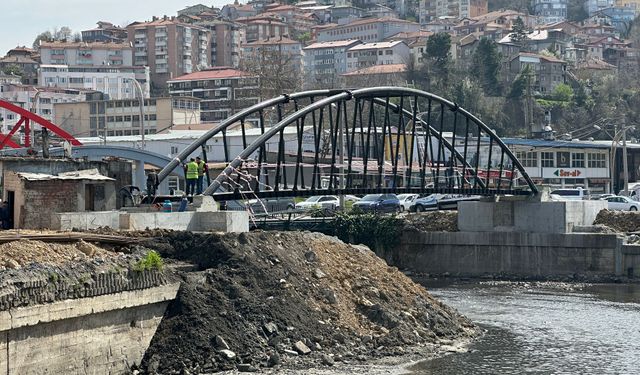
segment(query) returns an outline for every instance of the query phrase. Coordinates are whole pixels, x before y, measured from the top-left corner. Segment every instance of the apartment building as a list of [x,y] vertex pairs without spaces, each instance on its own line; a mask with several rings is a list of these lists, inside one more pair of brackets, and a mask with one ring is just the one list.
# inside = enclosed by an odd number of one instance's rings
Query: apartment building
[[58,65],[41,65],[39,70],[38,79],[43,86],[49,87],[69,89],[82,89],[99,91],[108,95],[113,99],[128,99],[139,97],[135,83],[132,81],[137,81],[140,85],[144,97],[150,97],[150,75],[149,68],[144,66],[137,67],[129,66],[90,65],[86,66]]
[[133,66],[133,49],[128,43],[78,42],[42,42],[40,46],[40,58],[43,65],[61,65],[84,66]]
[[269,38],[265,40],[260,40],[244,44],[242,48],[242,58],[244,66],[249,66],[256,67],[262,64],[279,64],[283,63],[290,67],[292,72],[302,72],[302,45],[300,42],[284,37],[278,38]]
[[136,22],[127,27],[129,42],[134,46],[134,66],[149,66],[152,92],[157,93],[164,92],[167,88],[167,80],[210,66],[211,46],[211,32],[205,28],[180,22],[173,17],[155,18],[149,22]]
[[241,24],[233,22],[218,20],[195,23],[211,31],[211,49],[210,66],[230,66],[236,68],[240,66],[241,44],[245,37],[245,27]]
[[613,0],[586,0],[584,3],[584,8],[590,16],[599,11],[606,8],[613,7],[617,1]]
[[362,43],[360,40],[346,40],[344,41],[321,42],[311,44],[303,49],[303,65],[305,74],[305,78],[304,82],[307,88],[320,88],[335,87],[338,83],[338,76],[347,72],[347,50]]
[[240,18],[236,19],[236,22],[244,25],[245,29],[245,40],[242,42],[249,43],[259,40],[262,40],[270,38],[276,38],[285,37],[290,35],[290,31],[289,27],[286,23],[282,22],[280,18],[274,15],[265,14],[259,16]]
[[25,47],[17,47],[10,50],[5,57],[0,58],[0,70],[3,71],[8,68],[17,68],[22,75],[21,76],[22,83],[26,85],[36,85],[38,82],[38,70],[39,62],[36,55],[37,55],[36,51]]
[[418,13],[421,24],[425,24],[436,20],[449,18],[454,19],[459,19],[475,17],[488,13],[488,0],[421,0],[419,3]]
[[173,98],[169,97],[145,99],[144,104],[144,124],[140,120],[140,103],[138,99],[110,100],[106,95],[87,95],[87,101],[78,103],[59,103],[54,105],[55,113],[55,123],[72,134],[80,137],[119,136],[140,135],[144,126],[144,134],[153,134],[176,125],[195,124],[200,124],[200,99],[188,97]]
[[555,57],[530,53],[521,52],[510,60],[508,74],[509,83],[513,82],[520,73],[526,66],[530,66],[534,76],[532,82],[532,89],[544,95],[552,93],[558,85],[566,83],[566,73],[567,63]]
[[178,77],[168,82],[170,95],[175,98],[190,97],[195,97],[201,100],[200,106],[202,122],[215,122],[223,120],[235,113],[259,102],[259,86],[258,78],[246,72],[227,67],[214,67]]
[[127,41],[127,31],[126,29],[108,22],[103,21],[99,21],[96,28],[81,31],[83,42],[91,43],[98,42],[110,42],[121,43]]
[[403,41],[391,41],[389,42],[367,43],[360,44],[352,47],[347,50],[347,72],[358,70],[373,66],[380,65],[407,64],[410,59],[410,47]]
[[[54,121],[55,110],[54,105],[58,103],[83,102],[88,91],[50,87],[42,87],[18,84],[7,83],[0,85],[0,99],[11,103],[25,109],[29,110],[50,121]],[[20,116],[5,109],[0,109],[0,114],[1,132],[6,135],[16,123],[20,120]]]
[[420,30],[420,26],[418,23],[392,18],[367,18],[354,21],[344,25],[336,25],[332,27],[325,28],[317,30],[317,41],[322,42],[357,39],[367,43],[379,42],[393,35],[403,32],[415,32]]
[[542,23],[550,23],[559,22],[563,21],[567,19],[567,6],[568,0],[533,0],[533,6],[534,14],[541,18]]

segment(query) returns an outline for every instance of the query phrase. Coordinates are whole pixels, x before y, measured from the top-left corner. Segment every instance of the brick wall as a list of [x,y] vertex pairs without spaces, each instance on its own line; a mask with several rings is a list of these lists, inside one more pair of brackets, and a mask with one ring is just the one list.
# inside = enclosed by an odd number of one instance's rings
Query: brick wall
[[21,211],[19,224],[15,227],[22,228],[29,228],[34,229],[49,228],[53,220],[53,215],[57,212],[70,212],[84,210],[84,207],[79,207],[80,198],[82,193],[82,181],[72,180],[52,180],[48,181],[24,181],[24,188],[23,193],[24,199],[20,204]]

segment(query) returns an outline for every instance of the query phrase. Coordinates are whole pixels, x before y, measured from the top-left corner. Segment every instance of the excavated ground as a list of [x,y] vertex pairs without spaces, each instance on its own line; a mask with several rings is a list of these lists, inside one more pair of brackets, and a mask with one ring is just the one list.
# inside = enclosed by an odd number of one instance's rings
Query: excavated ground
[[601,210],[598,214],[593,224],[596,225],[606,226],[614,231],[619,232],[627,233],[640,232],[640,215],[638,212],[628,211]]
[[177,299],[172,303],[154,337],[140,369],[143,373],[165,374],[206,373],[227,370],[251,371],[269,368],[274,371],[330,366],[337,362],[365,363],[371,359],[400,355],[420,349],[433,352],[442,344],[475,336],[478,331],[470,321],[436,300],[424,289],[393,267],[389,267],[366,247],[347,245],[332,237],[306,232],[257,232],[238,234],[201,234],[186,232],[158,232],[159,237],[148,239],[143,245],[159,252],[164,258],[195,264],[196,270],[182,274],[184,280]]

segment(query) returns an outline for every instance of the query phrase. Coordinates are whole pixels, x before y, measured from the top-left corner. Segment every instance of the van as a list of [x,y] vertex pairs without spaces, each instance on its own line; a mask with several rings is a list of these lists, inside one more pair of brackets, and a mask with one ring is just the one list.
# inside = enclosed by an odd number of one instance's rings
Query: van
[[591,199],[591,195],[589,190],[580,187],[576,188],[572,188],[558,189],[550,192],[552,200],[587,200]]

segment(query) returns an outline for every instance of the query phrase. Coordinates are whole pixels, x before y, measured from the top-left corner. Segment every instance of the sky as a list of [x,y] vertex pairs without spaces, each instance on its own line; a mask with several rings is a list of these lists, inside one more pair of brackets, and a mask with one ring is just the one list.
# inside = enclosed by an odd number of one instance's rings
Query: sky
[[37,35],[44,31],[68,25],[74,32],[94,28],[97,21],[107,21],[122,26],[135,21],[144,21],[149,20],[154,16],[175,16],[179,10],[191,5],[200,3],[220,8],[225,4],[234,2],[232,0],[88,0],[0,0],[0,56],[4,56],[7,51],[19,45],[31,46]]

